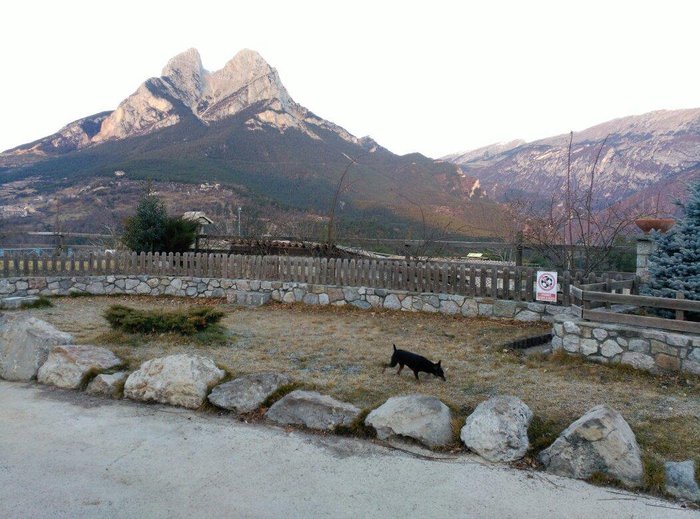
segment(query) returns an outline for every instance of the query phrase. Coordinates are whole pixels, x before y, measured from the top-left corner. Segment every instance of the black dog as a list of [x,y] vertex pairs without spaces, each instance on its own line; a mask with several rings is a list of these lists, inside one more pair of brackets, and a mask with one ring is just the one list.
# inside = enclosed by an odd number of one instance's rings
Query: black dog
[[395,367],[398,363],[399,367],[397,373],[399,375],[406,364],[414,373],[416,380],[420,381],[418,373],[422,371],[433,375],[440,378],[445,381],[444,371],[441,367],[441,361],[433,363],[423,356],[404,350],[398,349],[393,344],[393,352],[390,364],[384,366],[382,373],[389,367]]

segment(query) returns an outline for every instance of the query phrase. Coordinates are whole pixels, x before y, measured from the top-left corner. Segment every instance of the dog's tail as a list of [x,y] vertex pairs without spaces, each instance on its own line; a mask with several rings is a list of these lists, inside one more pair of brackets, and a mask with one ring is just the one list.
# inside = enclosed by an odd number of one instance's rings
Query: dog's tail
[[393,348],[394,352],[397,350],[396,346],[394,345],[396,344],[393,344]]

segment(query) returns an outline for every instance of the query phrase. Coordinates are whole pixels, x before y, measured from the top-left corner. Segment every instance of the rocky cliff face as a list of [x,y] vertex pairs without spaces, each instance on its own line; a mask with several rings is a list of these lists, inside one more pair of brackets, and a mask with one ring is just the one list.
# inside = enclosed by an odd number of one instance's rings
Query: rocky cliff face
[[[678,185],[690,178],[700,176],[700,109],[661,111],[613,120],[574,134],[571,169],[575,184],[588,187],[593,165],[600,149],[600,157],[596,170],[597,205],[601,207],[625,200],[641,192],[646,192],[652,197],[669,192],[675,192]],[[467,153],[451,155],[444,158],[462,166],[464,172],[479,179],[482,187],[490,196],[501,200],[520,195],[545,197],[556,196],[563,190],[566,180],[569,135],[561,135],[528,143],[518,141],[499,147],[489,147]]]

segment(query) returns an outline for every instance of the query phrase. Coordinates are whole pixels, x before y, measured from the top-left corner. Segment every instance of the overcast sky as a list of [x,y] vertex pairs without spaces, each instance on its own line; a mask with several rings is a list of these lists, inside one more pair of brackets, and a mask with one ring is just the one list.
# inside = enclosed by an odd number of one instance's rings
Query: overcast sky
[[0,7],[2,59],[0,149],[6,149],[47,135],[79,117],[114,108],[148,77],[157,76],[170,57],[193,46],[199,50],[206,69],[217,70],[241,48],[256,49],[275,68],[293,98],[320,116],[341,125],[357,136],[369,135],[396,153],[420,152],[433,157],[517,138],[530,140],[584,128],[617,117],[655,110],[700,107],[699,33],[700,1],[519,1],[443,2],[438,0],[408,1],[285,1],[243,2],[175,1],[58,1],[8,0]]

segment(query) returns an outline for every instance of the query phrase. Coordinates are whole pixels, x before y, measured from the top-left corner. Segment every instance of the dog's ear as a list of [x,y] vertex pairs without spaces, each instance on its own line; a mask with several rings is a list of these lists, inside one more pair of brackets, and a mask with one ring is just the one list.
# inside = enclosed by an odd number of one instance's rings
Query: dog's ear
[[441,360],[439,360],[436,365],[439,367],[441,366]]
[[393,345],[393,350],[396,351],[397,349],[394,343]]

